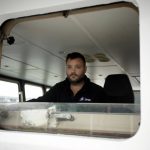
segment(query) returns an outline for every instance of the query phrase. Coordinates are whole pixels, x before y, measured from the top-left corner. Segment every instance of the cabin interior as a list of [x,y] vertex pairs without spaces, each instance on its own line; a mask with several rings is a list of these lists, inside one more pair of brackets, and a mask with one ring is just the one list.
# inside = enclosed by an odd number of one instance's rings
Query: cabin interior
[[135,96],[135,103],[139,103],[140,95],[140,71],[139,48],[139,17],[138,8],[130,3],[120,2],[118,3],[114,3],[107,5],[103,5],[63,11],[33,16],[29,16],[20,18],[13,18],[3,23],[0,29],[1,37],[1,62],[0,73],[1,77],[5,76],[8,77],[15,78],[51,87],[56,84],[56,83],[65,79],[65,58],[68,53],[76,51],[81,53],[85,56],[87,64],[87,76],[94,82],[104,87],[105,80],[108,75],[115,74],[125,74],[129,77]]

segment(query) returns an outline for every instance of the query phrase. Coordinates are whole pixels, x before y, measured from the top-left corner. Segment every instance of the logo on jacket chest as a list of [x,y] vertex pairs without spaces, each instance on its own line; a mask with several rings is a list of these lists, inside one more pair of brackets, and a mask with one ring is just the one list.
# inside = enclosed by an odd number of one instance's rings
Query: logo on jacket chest
[[90,102],[92,100],[90,98],[82,97],[78,100],[81,102]]

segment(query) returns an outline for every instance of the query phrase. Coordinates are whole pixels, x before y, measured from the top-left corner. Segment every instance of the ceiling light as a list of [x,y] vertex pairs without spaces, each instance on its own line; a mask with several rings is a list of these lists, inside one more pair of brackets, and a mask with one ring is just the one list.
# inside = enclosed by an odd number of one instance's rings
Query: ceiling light
[[103,53],[98,53],[94,55],[100,62],[107,62],[111,60]]

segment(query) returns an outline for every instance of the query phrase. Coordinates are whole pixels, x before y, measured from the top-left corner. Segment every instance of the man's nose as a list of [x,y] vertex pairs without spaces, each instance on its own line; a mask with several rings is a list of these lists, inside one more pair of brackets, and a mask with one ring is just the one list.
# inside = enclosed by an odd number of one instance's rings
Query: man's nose
[[72,73],[74,73],[76,69],[73,67],[71,70]]

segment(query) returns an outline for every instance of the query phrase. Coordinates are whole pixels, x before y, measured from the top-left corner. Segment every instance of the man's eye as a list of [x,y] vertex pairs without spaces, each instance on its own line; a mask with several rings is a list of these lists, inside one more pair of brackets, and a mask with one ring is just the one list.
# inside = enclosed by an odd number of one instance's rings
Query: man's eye
[[82,67],[80,66],[76,66],[77,69],[80,69]]
[[71,69],[71,66],[67,66],[67,69]]

